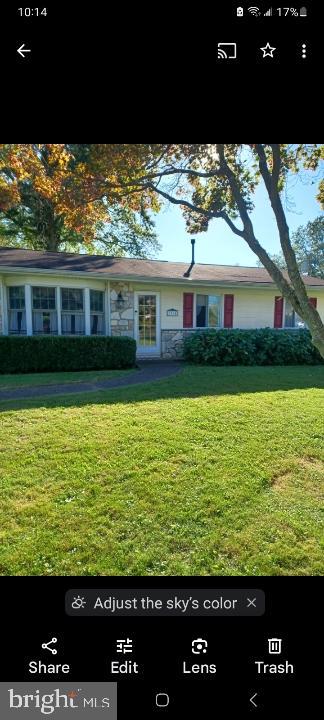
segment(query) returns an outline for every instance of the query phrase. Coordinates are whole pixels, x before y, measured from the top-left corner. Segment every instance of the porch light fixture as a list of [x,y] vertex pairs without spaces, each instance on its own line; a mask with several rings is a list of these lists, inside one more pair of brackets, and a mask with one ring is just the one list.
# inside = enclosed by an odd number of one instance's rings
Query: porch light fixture
[[116,302],[117,306],[118,309],[122,309],[124,305],[124,299],[121,291],[119,291]]

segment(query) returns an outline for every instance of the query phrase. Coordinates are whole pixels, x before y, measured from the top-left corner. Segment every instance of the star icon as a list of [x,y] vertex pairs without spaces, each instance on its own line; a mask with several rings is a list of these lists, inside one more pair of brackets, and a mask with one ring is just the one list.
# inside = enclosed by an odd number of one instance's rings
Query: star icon
[[268,56],[272,58],[273,58],[273,54],[276,49],[275,47],[271,47],[270,43],[268,42],[266,45],[266,46],[259,48],[262,50],[263,54],[263,58],[267,57]]

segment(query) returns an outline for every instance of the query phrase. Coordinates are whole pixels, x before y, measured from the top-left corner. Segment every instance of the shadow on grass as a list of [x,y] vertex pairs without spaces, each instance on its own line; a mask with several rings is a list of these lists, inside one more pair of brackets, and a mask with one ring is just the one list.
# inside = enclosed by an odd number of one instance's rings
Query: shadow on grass
[[178,374],[163,379],[139,384],[77,392],[69,395],[63,394],[25,398],[22,397],[0,401],[0,412],[41,407],[51,408],[79,406],[93,404],[127,404],[162,400],[186,398],[197,398],[205,396],[218,396],[229,395],[314,389],[324,389],[324,365],[308,366],[287,366],[265,367],[255,366],[211,367],[184,365]]

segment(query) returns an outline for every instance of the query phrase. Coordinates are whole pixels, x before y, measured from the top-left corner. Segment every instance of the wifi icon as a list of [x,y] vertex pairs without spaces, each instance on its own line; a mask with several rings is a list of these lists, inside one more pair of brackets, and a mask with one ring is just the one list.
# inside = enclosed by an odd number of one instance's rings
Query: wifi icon
[[260,16],[261,14],[260,9],[257,7],[249,7],[248,10],[252,15],[256,16]]

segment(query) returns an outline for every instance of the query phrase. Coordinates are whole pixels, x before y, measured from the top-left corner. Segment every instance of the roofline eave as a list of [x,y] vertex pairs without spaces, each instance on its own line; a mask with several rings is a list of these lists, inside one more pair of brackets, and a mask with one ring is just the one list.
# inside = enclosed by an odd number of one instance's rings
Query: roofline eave
[[[234,281],[228,280],[205,280],[193,279],[192,277],[186,278],[163,278],[152,276],[148,278],[147,276],[120,274],[113,274],[102,272],[98,272],[70,270],[59,270],[27,267],[29,268],[23,268],[19,266],[0,266],[0,275],[11,274],[43,274],[51,276],[57,276],[100,279],[104,281],[110,280],[118,282],[126,281],[133,282],[163,284],[178,284],[186,286],[191,285],[198,285],[226,287],[233,287],[240,288],[241,286],[254,288],[273,289],[278,287],[272,282],[254,282],[247,280]],[[324,289],[324,285],[308,284],[305,286],[320,289]]]

